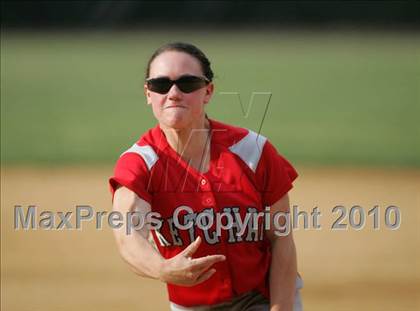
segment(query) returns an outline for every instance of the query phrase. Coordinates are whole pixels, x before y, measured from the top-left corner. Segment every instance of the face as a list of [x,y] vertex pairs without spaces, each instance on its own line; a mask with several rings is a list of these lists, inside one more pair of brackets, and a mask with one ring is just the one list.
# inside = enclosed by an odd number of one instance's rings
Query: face
[[[174,83],[167,94],[159,94],[148,89],[146,83],[144,86],[147,102],[152,108],[154,115],[159,122],[161,126],[174,129],[195,128],[202,126],[205,114],[204,107],[209,101],[213,93],[214,87],[212,82],[203,87],[190,93],[183,93]],[[195,58],[187,53],[175,51],[165,51],[154,59],[150,66],[149,78],[167,77],[173,80],[185,75],[191,75],[200,77],[204,77],[200,62]]]

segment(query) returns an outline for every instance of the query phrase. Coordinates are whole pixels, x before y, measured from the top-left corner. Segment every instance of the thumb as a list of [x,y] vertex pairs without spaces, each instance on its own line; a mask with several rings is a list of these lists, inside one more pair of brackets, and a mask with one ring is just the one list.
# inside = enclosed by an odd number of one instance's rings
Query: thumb
[[189,257],[190,257],[196,252],[199,247],[201,243],[201,238],[199,235],[195,240],[195,241],[190,244],[187,248],[185,248],[183,252],[182,252],[184,256]]

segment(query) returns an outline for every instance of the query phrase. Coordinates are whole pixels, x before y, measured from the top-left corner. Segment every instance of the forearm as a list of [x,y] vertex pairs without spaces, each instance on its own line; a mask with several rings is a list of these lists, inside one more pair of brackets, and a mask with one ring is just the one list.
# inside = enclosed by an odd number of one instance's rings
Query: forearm
[[121,255],[124,260],[130,267],[133,272],[140,276],[147,277],[155,279],[159,279],[162,265],[164,259],[149,242],[144,234],[143,235],[136,231],[135,231],[130,234],[126,234],[120,231],[115,233],[118,247]]
[[[147,238],[150,234],[150,230],[148,226],[143,226],[135,230],[128,234],[123,226],[114,229],[114,236],[121,256],[130,267],[133,272],[141,276],[157,279],[160,278],[161,267],[164,259],[149,242]],[[145,218],[147,214],[151,209],[150,204],[139,197],[134,192],[122,186],[115,191],[113,203],[113,210],[123,214],[131,215],[133,224],[137,225],[141,217]]]
[[270,311],[293,311],[297,271],[297,266],[296,251],[293,239],[286,237],[281,237],[286,240],[281,242],[277,238],[272,244],[272,257],[270,273]]
[[[193,286],[203,282],[210,278],[216,271],[212,266],[216,263],[227,259],[222,255],[210,255],[192,259],[193,254],[196,252],[201,243],[201,238],[199,237],[174,257],[167,259],[163,258],[155,248],[148,240],[150,233],[149,226],[139,226],[139,228],[127,234],[124,227],[114,228],[114,234],[119,251],[122,257],[128,264],[133,271],[140,276],[158,279],[166,283],[187,286]],[[120,187],[115,191],[113,205],[113,210],[123,213],[137,213],[131,216],[132,224],[139,225],[140,217],[147,218],[147,214],[151,209],[150,204],[139,197],[129,189],[124,187]]]

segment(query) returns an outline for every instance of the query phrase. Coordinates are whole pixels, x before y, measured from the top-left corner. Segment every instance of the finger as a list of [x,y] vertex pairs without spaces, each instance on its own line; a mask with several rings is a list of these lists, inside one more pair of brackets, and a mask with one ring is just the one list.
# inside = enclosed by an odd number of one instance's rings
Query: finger
[[192,265],[192,268],[196,270],[197,269],[202,269],[206,270],[207,269],[214,264],[218,262],[220,262],[226,260],[226,257],[223,255],[209,255],[207,256],[194,259],[191,261]]
[[203,282],[209,279],[216,271],[216,269],[212,268],[214,269],[211,269],[207,271],[200,275],[198,279],[196,280],[195,284],[198,284]]
[[186,248],[182,251],[182,254],[186,256],[186,257],[190,257],[196,252],[199,247],[201,243],[201,238],[199,235],[194,242],[193,242]]

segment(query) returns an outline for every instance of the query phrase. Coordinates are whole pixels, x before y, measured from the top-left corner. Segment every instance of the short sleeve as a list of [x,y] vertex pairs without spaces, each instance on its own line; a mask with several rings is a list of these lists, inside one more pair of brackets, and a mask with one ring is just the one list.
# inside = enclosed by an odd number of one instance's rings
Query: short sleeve
[[131,190],[136,193],[139,197],[150,203],[152,198],[150,191],[150,184],[149,182],[150,178],[150,174],[146,164],[140,155],[133,153],[125,153],[120,157],[115,165],[114,174],[109,180],[110,190],[113,198],[115,192],[119,185],[127,188]]
[[261,190],[263,204],[267,206],[271,206],[283,197],[293,186],[293,181],[297,178],[298,174],[294,167],[293,167],[288,160],[278,153],[275,147],[268,141],[264,145],[262,155],[258,165],[256,173],[257,181]]

